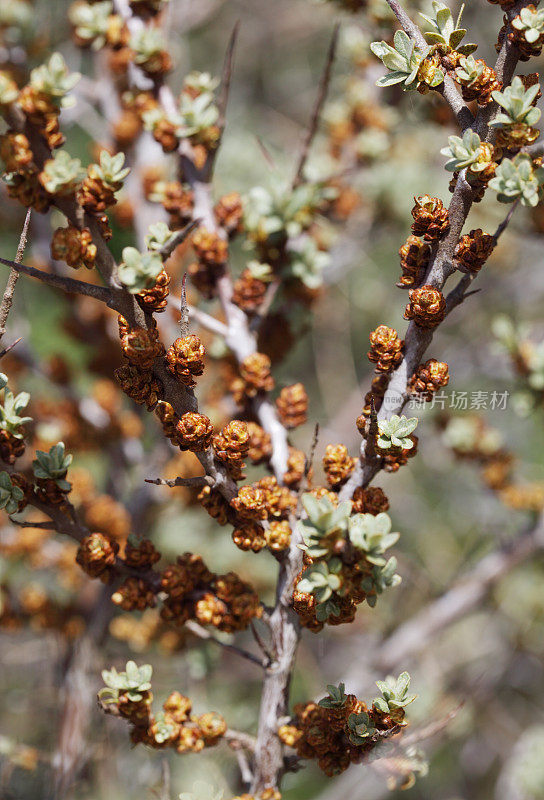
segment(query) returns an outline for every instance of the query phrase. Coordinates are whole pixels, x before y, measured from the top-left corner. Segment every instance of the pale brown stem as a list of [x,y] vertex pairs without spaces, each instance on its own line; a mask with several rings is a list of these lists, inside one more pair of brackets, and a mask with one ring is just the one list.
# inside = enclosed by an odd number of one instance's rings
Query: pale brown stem
[[0,341],[5,334],[7,318],[12,307],[14,294],[19,275],[15,265],[21,262],[23,257],[27,241],[28,230],[31,216],[31,209],[28,209],[18,245],[15,261],[11,266],[9,277],[0,306]]

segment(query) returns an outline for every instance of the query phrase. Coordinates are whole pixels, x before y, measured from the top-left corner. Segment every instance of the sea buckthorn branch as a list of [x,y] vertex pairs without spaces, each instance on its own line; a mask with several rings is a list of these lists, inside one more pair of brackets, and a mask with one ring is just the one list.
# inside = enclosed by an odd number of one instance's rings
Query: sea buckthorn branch
[[327,96],[337,49],[340,26],[338,23],[334,29],[327,55],[325,65],[319,85],[316,101],[310,122],[300,155],[293,183],[294,187],[300,184],[304,178],[304,172],[307,160],[320,122],[323,109]]
[[[472,126],[474,122],[474,118],[469,108],[463,100],[459,93],[455,83],[451,76],[446,73],[441,89],[439,86],[438,90],[450,106],[455,116],[460,127],[463,131]],[[423,34],[418,26],[413,22],[397,0],[387,0],[388,4],[397,18],[403,29],[418,45],[426,50],[428,49],[428,45]]]
[[[463,228],[476,197],[475,192],[467,179],[467,167],[459,172],[447,214],[448,225],[443,236],[439,236],[437,245],[433,248],[423,283],[441,292],[447,280],[457,269],[455,254]],[[404,341],[404,359],[392,373],[383,396],[383,401],[377,415],[378,420],[386,420],[401,412],[410,396],[410,382],[433,338],[433,329],[421,327],[410,321]],[[351,476],[341,490],[340,499],[349,498],[357,486],[367,486],[380,469],[380,462],[366,458],[367,437],[362,441],[360,457]],[[505,36],[495,67],[497,78],[502,85],[507,85],[511,79],[520,55],[518,46]],[[474,130],[479,131],[484,141],[493,141],[496,132],[488,124],[498,104],[494,101],[479,110],[474,123]],[[449,312],[458,304],[469,284],[469,278],[462,278],[461,287],[450,296]],[[512,19],[526,3],[518,3],[508,14],[508,20]],[[399,4],[395,3],[395,13],[400,10]]]
[[[214,215],[211,182],[215,158],[225,124],[229,89],[232,73],[238,25],[231,35],[224,63],[218,107],[219,111],[218,123],[220,131],[216,147],[209,152],[203,165],[199,168],[195,162],[193,153],[187,140],[182,140],[179,147],[180,171],[191,187],[194,194],[193,219],[201,222],[207,230],[223,238],[225,234],[218,225]],[[240,366],[249,356],[258,353],[256,334],[251,330],[247,314],[232,302],[233,286],[226,264],[224,271],[217,279],[217,291],[226,320],[225,341],[234,354]],[[282,481],[287,468],[288,453],[287,432],[279,420],[274,406],[262,391],[252,401],[253,409],[263,429],[270,435],[273,445],[271,462],[278,481]],[[171,108],[174,103],[170,90],[166,87],[162,87],[160,96],[166,108]],[[198,312],[194,313],[195,319]]]
[[228,642],[223,641],[215,636],[209,630],[191,620],[186,623],[186,628],[199,638],[206,641],[211,641],[228,651],[236,654],[262,667],[266,667],[266,662],[254,654]]
[[[154,331],[153,317],[142,310],[135,296],[129,293],[119,282],[117,275],[117,266],[103,236],[100,224],[90,214],[84,213],[82,221],[91,232],[92,240],[96,245],[96,266],[110,288],[100,287],[66,278],[47,274],[29,267],[15,266],[18,270],[56,286],[64,290],[89,295],[101,300],[117,310],[131,325],[144,330],[153,336]],[[189,411],[197,412],[197,401],[191,389],[183,386],[170,374],[163,363],[164,359],[161,355],[154,360],[152,368],[164,389],[165,398],[180,417]],[[218,490],[229,500],[236,494],[236,486],[227,474],[223,466],[214,457],[212,448],[210,448],[197,454],[207,473],[213,477]],[[82,207],[68,197],[54,197],[53,202],[76,228],[80,228]],[[19,108],[9,109],[8,118],[16,129],[28,130],[30,126]],[[30,137],[32,141],[37,140],[35,160],[42,164],[46,162],[49,154],[40,136],[36,134]],[[188,225],[187,234],[192,230]],[[7,262],[10,267],[15,262]]]
[[[12,306],[15,288],[18,278],[18,273],[15,267],[12,266],[8,280],[2,299],[0,306],[0,342],[5,333],[6,321]],[[28,209],[17,249],[15,262],[20,263],[23,258],[26,245],[31,213],[31,209]]]

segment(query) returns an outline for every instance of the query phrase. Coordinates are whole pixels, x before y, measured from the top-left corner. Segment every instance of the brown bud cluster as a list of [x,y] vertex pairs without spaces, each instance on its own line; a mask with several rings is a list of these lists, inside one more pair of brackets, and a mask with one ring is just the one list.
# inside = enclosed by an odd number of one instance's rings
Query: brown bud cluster
[[233,572],[221,575],[210,572],[200,557],[189,553],[177,558],[176,564],[170,566],[162,573],[161,588],[167,595],[160,616],[166,621],[181,625],[190,619],[195,619],[203,625],[211,625],[222,631],[229,632],[246,629],[252,618],[261,616],[262,610],[258,596],[251,585],[243,581]]
[[193,334],[181,338],[177,338],[168,350],[166,356],[168,370],[188,387],[192,387],[196,385],[193,377],[202,375],[204,371],[204,362],[205,350],[199,337]]
[[284,426],[289,429],[293,429],[305,423],[307,419],[308,405],[308,396],[304,386],[301,382],[285,387],[281,391],[279,396],[276,400],[276,407],[281,421]]
[[431,252],[431,246],[416,236],[411,235],[400,249],[399,254],[401,261],[402,274],[397,285],[400,288],[413,288],[419,286],[423,280],[430,260]]
[[241,230],[243,213],[241,195],[236,192],[231,192],[221,197],[214,209],[214,214],[218,225],[226,231],[229,236],[233,236]]
[[240,550],[247,551],[260,552],[266,545],[265,532],[261,525],[252,521],[247,521],[242,524],[233,530],[232,537],[233,541]]
[[228,504],[224,497],[217,491],[206,485],[198,495],[198,500],[207,512],[219,524],[224,526],[227,522],[230,509]]
[[404,315],[404,319],[413,320],[420,328],[432,329],[438,326],[443,320],[445,316],[446,306],[446,302],[441,291],[429,285],[425,285],[421,287],[409,291],[410,301],[406,307]]
[[357,487],[352,496],[352,507],[353,513],[369,513],[375,516],[380,513],[385,512],[389,509],[389,502],[387,497],[381,488],[370,486],[366,488]]
[[176,437],[177,443],[181,450],[189,450],[195,452],[199,452],[205,450],[211,445],[213,433],[213,425],[207,416],[194,412],[187,412],[180,417],[176,425]]
[[252,275],[250,270],[246,269],[234,283],[232,300],[238,307],[247,312],[251,313],[257,310],[264,300],[267,288],[267,284]]
[[66,141],[59,129],[59,110],[51,97],[29,84],[22,88],[17,99],[17,103],[22,109],[29,122],[34,126],[45,140],[50,150],[60,147]]
[[247,426],[245,422],[238,420],[233,420],[224,427],[221,432],[213,437],[212,443],[216,456],[222,461],[226,462],[229,470],[233,477],[238,480],[242,477],[242,471],[245,465],[242,460],[248,456],[250,444],[250,438]]
[[170,215],[168,224],[171,230],[178,230],[182,228],[192,220],[194,201],[194,196],[191,189],[182,185],[178,182],[170,182],[165,184],[162,193],[162,203],[167,213]]
[[96,577],[105,578],[109,577],[109,570],[115,563],[117,554],[119,549],[119,545],[100,533],[93,533],[83,539],[77,551],[76,560],[83,570],[91,577],[96,578]]
[[[345,696],[342,705],[330,708],[313,702],[295,705],[294,718],[290,724],[283,725],[278,732],[280,739],[289,746],[294,748],[299,758],[316,760],[319,767],[328,777],[333,777],[345,771],[351,763],[360,764],[373,749],[379,746],[380,740],[401,732],[402,728],[406,725],[404,708],[398,709],[395,714],[382,712],[374,706],[369,709],[365,702],[350,694]],[[369,717],[369,725],[376,729],[376,733],[359,744],[354,744],[350,737],[349,719],[352,714],[358,715],[364,713]]]
[[246,425],[249,437],[248,443],[249,445],[248,456],[252,463],[256,465],[260,464],[269,460],[272,454],[272,450],[271,437],[261,426],[254,422],[248,421]]
[[279,553],[289,548],[292,534],[290,526],[286,520],[278,521],[274,520],[270,522],[265,534],[266,543],[269,549],[274,553]]
[[158,313],[164,311],[167,305],[167,300],[169,292],[170,277],[164,268],[158,275],[154,286],[141,292],[136,295],[138,301],[143,310],[152,313]]
[[0,460],[7,464],[11,465],[15,463],[16,459],[23,455],[25,451],[25,444],[23,439],[17,437],[12,433],[8,431],[0,429]]
[[367,355],[370,361],[375,363],[377,372],[387,373],[396,369],[402,360],[404,355],[404,341],[398,338],[397,331],[385,325],[379,325],[369,336],[371,348]]
[[450,226],[448,212],[440,199],[426,195],[414,198],[415,204],[412,210],[412,215],[414,219],[412,226],[412,231],[414,235],[423,237],[426,241],[433,242],[437,241],[443,237],[448,231]]
[[496,244],[494,236],[485,233],[480,229],[476,229],[463,236],[457,245],[454,252],[454,260],[457,266],[461,271],[471,273],[478,273],[491,254]]
[[192,245],[197,258],[197,262],[189,266],[188,271],[190,278],[198,290],[206,297],[213,297],[217,280],[223,273],[228,257],[228,242],[216,233],[202,226],[193,235]]
[[87,227],[80,230],[72,226],[64,228],[58,228],[53,235],[51,246],[51,255],[53,259],[65,261],[70,266],[76,269],[84,266],[91,270],[95,265],[97,251],[97,247],[92,241],[91,233]]
[[333,488],[340,487],[349,477],[355,466],[356,459],[349,456],[349,453],[345,445],[339,444],[336,445],[328,444],[323,459],[323,466],[329,485]]
[[217,745],[226,732],[227,728],[224,718],[216,712],[208,712],[199,716],[193,714],[191,700],[176,691],[171,693],[162,706],[162,713],[155,718],[152,708],[153,696],[150,690],[138,692],[140,699],[135,700],[128,691],[118,690],[116,697],[99,696],[101,706],[106,713],[126,719],[131,726],[130,737],[134,745],[141,743],[156,749],[173,748],[180,754],[201,752],[204,748]]
[[448,384],[449,380],[449,369],[447,363],[438,361],[434,359],[429,359],[425,364],[421,364],[411,379],[409,385],[411,393],[427,401],[431,401],[435,393]]
[[160,341],[156,325],[148,329],[136,326],[132,329],[123,317],[119,317],[119,326],[121,347],[124,355],[131,364],[143,369],[151,369],[155,360],[164,353],[164,347]]
[[153,372],[149,369],[145,369],[133,364],[128,364],[116,369],[114,374],[122,389],[125,394],[138,404],[146,406],[149,411],[152,411],[163,396],[164,390],[162,384],[159,379],[154,376]]
[[240,518],[244,520],[248,519],[252,520],[279,519],[287,518],[296,508],[297,496],[286,487],[280,486],[274,476],[265,476],[255,483],[241,487],[236,497],[231,500],[231,505],[235,510]]
[[274,380],[270,372],[271,366],[270,358],[263,353],[255,352],[244,359],[240,366],[240,370],[241,376],[244,382],[244,391],[247,396],[253,397],[260,391],[268,392],[274,388]]
[[147,608],[151,608],[155,606],[156,602],[155,593],[147,581],[143,578],[129,577],[122,584],[112,595],[112,602],[121,608],[126,611],[143,611]]
[[287,463],[287,471],[283,476],[283,481],[285,485],[291,488],[297,488],[302,480],[303,479],[306,467],[306,457],[303,451],[297,449],[289,446],[289,453]]

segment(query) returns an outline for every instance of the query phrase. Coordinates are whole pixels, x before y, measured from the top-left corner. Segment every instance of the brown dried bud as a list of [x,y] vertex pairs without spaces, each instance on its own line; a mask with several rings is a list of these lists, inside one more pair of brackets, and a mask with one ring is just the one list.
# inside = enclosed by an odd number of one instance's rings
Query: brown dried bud
[[143,610],[154,607],[156,603],[155,595],[147,581],[143,579],[129,576],[112,596],[111,599],[114,604],[119,606],[126,611]]
[[124,558],[126,565],[136,569],[147,569],[151,567],[161,559],[161,553],[155,547],[153,543],[148,539],[143,539],[133,543],[130,538],[126,545]]
[[419,286],[424,278],[430,260],[431,252],[431,246],[414,235],[410,235],[399,251],[401,262],[402,275],[397,284],[400,288],[413,288]]
[[150,369],[153,365],[153,361],[164,353],[164,348],[158,337],[156,328],[147,329],[140,327],[129,328],[129,326],[127,331],[121,334],[121,345],[124,355],[130,363],[144,369]]
[[23,134],[9,130],[0,137],[0,157],[5,164],[5,172],[12,172],[23,171],[33,163],[33,155],[28,138]]
[[403,358],[404,348],[404,341],[398,338],[397,331],[385,325],[379,325],[369,336],[371,348],[367,355],[370,361],[376,363],[376,371],[386,373],[392,371],[397,368]]
[[155,377],[151,370],[142,369],[130,363],[115,370],[114,374],[124,393],[138,404],[145,405],[149,411],[153,410],[163,395],[164,391],[162,384],[159,379]]
[[252,275],[250,270],[246,269],[234,283],[232,300],[238,307],[247,312],[253,312],[263,303],[267,288],[267,284]]
[[280,419],[285,427],[292,429],[297,427],[305,423],[307,419],[308,403],[308,397],[304,385],[300,382],[290,386],[284,387],[276,401],[276,406]]
[[259,552],[266,546],[265,533],[261,525],[253,521],[248,521],[233,530],[232,537],[233,541],[240,550],[247,551],[251,550],[254,552]]
[[287,487],[297,488],[304,476],[306,465],[306,457],[303,451],[290,447],[289,448],[289,454],[287,462],[287,471],[283,476],[283,481]]
[[94,267],[97,253],[97,247],[92,241],[90,230],[87,227],[80,230],[72,226],[64,228],[58,228],[53,235],[51,246],[51,255],[53,259],[65,261],[70,266],[76,269],[84,266],[91,270]]
[[221,197],[214,209],[215,218],[219,226],[221,227],[231,236],[240,231],[242,222],[243,211],[240,193],[232,192]]
[[204,367],[203,359],[205,355],[205,350],[199,337],[193,334],[180,338],[176,339],[167,352],[166,357],[168,370],[187,386],[191,387],[195,386],[195,382],[192,377],[203,375]]
[[476,229],[463,236],[457,245],[454,252],[454,260],[458,268],[464,272],[477,273],[485,263],[491,254],[496,244],[494,236],[485,233],[480,229]]
[[241,518],[248,519],[263,520],[267,518],[268,514],[268,502],[267,493],[262,489],[257,486],[247,485],[240,488],[236,497],[231,500],[231,506],[234,508]]
[[109,568],[115,564],[116,556],[120,546],[115,542],[110,541],[107,537],[100,533],[93,533],[83,539],[79,546],[76,557],[76,561],[87,574],[91,577],[97,577],[106,572]]
[[415,204],[412,210],[412,215],[414,219],[412,226],[412,231],[415,236],[423,236],[426,241],[437,241],[445,235],[450,227],[447,208],[445,209],[441,200],[428,195],[425,195],[414,198]]
[[216,233],[202,226],[197,229],[192,240],[192,246],[199,261],[221,270],[227,262],[228,256],[228,243]]
[[352,505],[353,513],[369,513],[375,516],[380,513],[385,512],[389,509],[389,501],[382,489],[378,487],[371,486],[366,488],[360,487],[356,488],[352,496]]
[[190,450],[194,452],[199,452],[207,449],[211,444],[213,433],[213,426],[210,420],[207,416],[194,412],[187,412],[181,416],[176,425],[177,442],[181,450]]
[[249,397],[254,396],[259,391],[271,391],[274,387],[274,380],[270,372],[271,366],[270,358],[263,353],[255,352],[244,359],[240,366],[241,375],[246,384],[245,388],[245,392]]
[[355,467],[356,459],[349,456],[348,450],[345,445],[339,444],[335,445],[329,444],[326,448],[325,456],[323,458],[323,465],[330,487],[337,487],[346,481]]
[[271,436],[258,424],[250,421],[246,423],[249,439],[249,445],[248,456],[251,461],[256,465],[268,460],[272,454]]
[[152,288],[143,290],[136,295],[137,300],[142,308],[149,313],[158,313],[164,311],[167,305],[167,300],[169,292],[170,277],[164,268],[157,276],[155,284]]
[[291,536],[291,529],[288,522],[284,520],[280,521],[273,520],[270,523],[268,528],[265,533],[266,543],[269,548],[272,552],[281,552],[285,550],[290,546]]
[[445,316],[446,306],[446,302],[441,291],[430,285],[424,285],[422,287],[410,290],[410,301],[405,310],[404,319],[412,320],[420,327],[428,329],[432,329],[438,326],[443,320]]
[[429,359],[425,364],[421,364],[411,379],[409,384],[409,388],[412,393],[427,401],[431,401],[436,392],[447,385],[449,381],[449,371],[447,363],[438,361],[434,359]]
[[206,485],[198,495],[198,500],[212,518],[213,518],[221,525],[225,525],[228,520],[229,507],[227,502],[221,494],[217,491]]
[[250,444],[250,439],[248,429],[245,422],[238,420],[233,420],[226,425],[219,434],[214,435],[212,442],[216,455],[220,460],[228,462],[232,461],[237,462],[241,461],[248,455]]

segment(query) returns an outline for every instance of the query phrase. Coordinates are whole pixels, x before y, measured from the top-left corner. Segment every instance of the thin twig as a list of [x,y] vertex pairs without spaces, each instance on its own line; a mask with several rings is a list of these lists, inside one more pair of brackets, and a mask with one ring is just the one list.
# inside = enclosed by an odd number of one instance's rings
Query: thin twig
[[263,668],[267,667],[265,662],[260,658],[254,654],[239,647],[223,641],[195,621],[190,620],[184,624],[186,628],[199,638],[205,641],[210,641],[235,654]]
[[174,236],[163,246],[159,252],[164,261],[168,259],[179,245],[186,241],[193,230],[201,223],[201,219],[194,219],[180,230],[175,232]]
[[174,479],[165,479],[161,478],[149,479],[145,478],[145,482],[149,484],[168,486],[172,488],[180,486],[189,487],[205,486],[203,485],[214,486],[214,479],[207,475],[202,476],[197,476],[188,478],[178,477]]
[[255,751],[256,741],[255,737],[250,734],[229,728],[224,735],[225,740],[229,742],[234,742],[242,746],[246,749],[251,752]]
[[189,332],[189,312],[186,293],[186,286],[187,273],[183,274],[180,302],[180,311],[181,315],[180,322],[180,334],[182,338],[187,336]]
[[518,198],[512,205],[505,218],[500,224],[497,228],[493,236],[496,243],[508,226],[520,202]]
[[305,138],[299,160],[297,169],[293,183],[293,188],[296,188],[303,180],[305,167],[313,141],[317,132],[322,111],[326,98],[331,78],[337,46],[340,27],[338,23],[334,29],[328,51],[324,69],[319,86],[317,98],[313,111],[309,128]]
[[0,263],[28,276],[36,278],[41,281],[56,288],[59,288],[68,293],[79,294],[92,297],[111,306],[114,296],[110,289],[81,281],[62,276],[54,275],[35,268],[24,265],[15,261],[0,258]]
[[0,359],[2,358],[9,352],[21,341],[22,341],[22,337],[18,337],[14,342],[5,348],[1,351],[0,352]]
[[50,521],[37,522],[27,521],[21,521],[17,520],[10,516],[10,522],[19,527],[24,528],[32,528],[48,530],[56,530],[57,527],[54,522]]
[[234,56],[240,25],[240,21],[236,22],[230,37],[223,66],[220,91],[218,96],[217,105],[219,112],[218,125],[222,132],[224,128],[226,120],[226,112],[230,90],[234,61]]
[[[19,273],[15,267],[11,266],[10,274],[8,280],[0,306],[0,341],[5,333],[7,318],[12,307],[15,288],[19,275]],[[15,259],[15,263],[18,264],[22,261],[27,241],[28,230],[31,216],[31,209],[29,208],[26,215],[22,231],[20,237]]]

